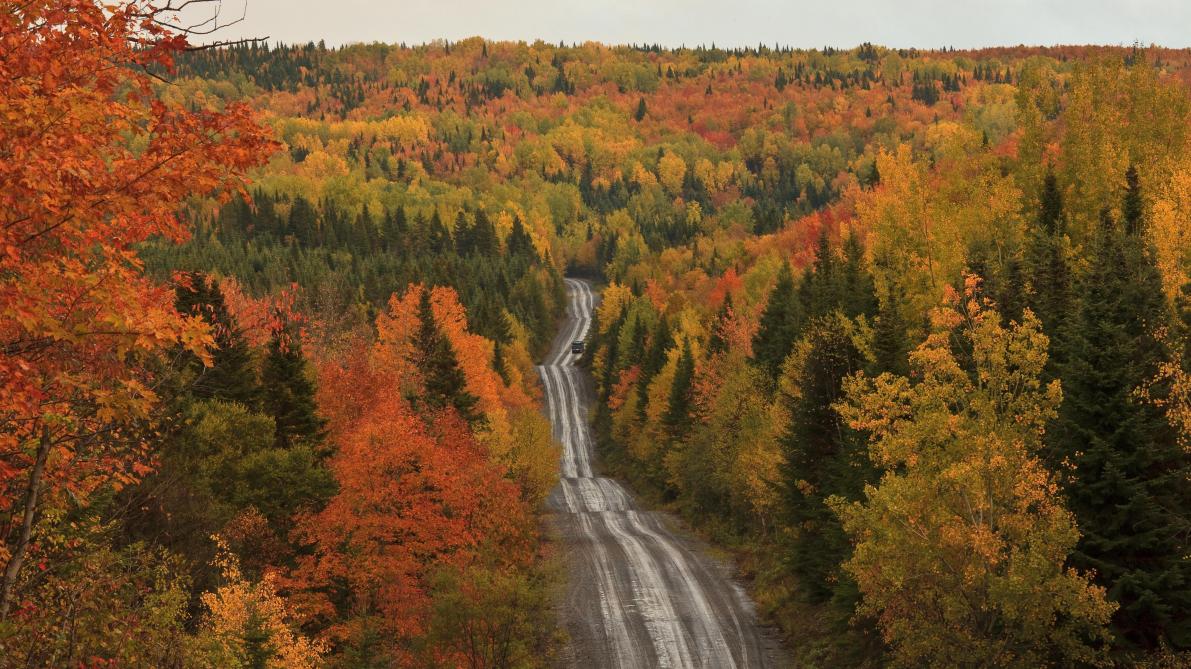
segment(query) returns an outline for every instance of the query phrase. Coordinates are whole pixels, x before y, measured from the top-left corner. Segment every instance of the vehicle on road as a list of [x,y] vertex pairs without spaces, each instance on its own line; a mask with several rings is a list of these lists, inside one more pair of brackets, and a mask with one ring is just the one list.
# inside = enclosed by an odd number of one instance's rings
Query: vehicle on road
[[581,340],[574,340],[571,345],[571,354],[582,354],[585,349],[585,342]]

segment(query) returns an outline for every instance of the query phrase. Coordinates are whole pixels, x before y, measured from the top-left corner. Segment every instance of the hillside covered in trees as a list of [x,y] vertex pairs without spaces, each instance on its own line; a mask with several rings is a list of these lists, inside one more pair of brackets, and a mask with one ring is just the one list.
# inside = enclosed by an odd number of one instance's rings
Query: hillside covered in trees
[[1065,47],[959,51],[615,46],[467,41],[421,45],[243,45],[191,51],[139,3],[105,9],[87,0],[39,0],[0,13],[0,411],[0,666],[548,667],[558,643],[551,608],[559,576],[539,515],[559,465],[534,366],[552,339],[565,302],[564,274],[587,276],[605,285],[586,355],[600,401],[593,420],[604,465],[732,551],[764,616],[780,627],[801,666],[1184,666],[1191,638],[1191,51],[1155,48]]

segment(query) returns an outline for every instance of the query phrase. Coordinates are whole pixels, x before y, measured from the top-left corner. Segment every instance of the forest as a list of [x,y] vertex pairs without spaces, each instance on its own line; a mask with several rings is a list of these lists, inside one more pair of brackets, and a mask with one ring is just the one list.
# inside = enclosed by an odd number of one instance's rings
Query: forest
[[778,630],[797,667],[1188,667],[1191,657],[1191,49],[1083,46],[942,50],[620,45],[467,41],[336,46],[251,42],[194,50],[157,3],[36,0],[0,8],[0,667],[550,667],[566,642],[553,613],[567,574],[544,514],[560,461],[537,374],[568,302],[563,276],[587,277],[602,288],[582,362],[594,379],[593,429],[602,466],[730,555],[764,621]]

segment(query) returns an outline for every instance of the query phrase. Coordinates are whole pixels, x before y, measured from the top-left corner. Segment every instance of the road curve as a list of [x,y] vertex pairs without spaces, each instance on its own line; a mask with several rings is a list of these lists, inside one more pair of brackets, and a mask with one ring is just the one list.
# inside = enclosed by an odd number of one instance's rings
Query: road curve
[[570,351],[572,341],[585,338],[593,317],[596,296],[587,282],[566,278],[570,301],[565,322],[545,363],[538,368],[545,390],[549,418],[563,447],[560,481],[548,500],[569,562],[567,592],[560,611],[570,640],[565,657],[566,664],[573,667],[627,669],[654,667],[728,669],[779,666],[777,646],[758,624],[750,600],[722,565],[705,555],[691,539],[677,535],[670,528],[674,521],[662,514],[639,509],[630,493],[616,480],[596,475],[593,470],[593,443],[588,424],[588,409],[591,401],[590,382]]

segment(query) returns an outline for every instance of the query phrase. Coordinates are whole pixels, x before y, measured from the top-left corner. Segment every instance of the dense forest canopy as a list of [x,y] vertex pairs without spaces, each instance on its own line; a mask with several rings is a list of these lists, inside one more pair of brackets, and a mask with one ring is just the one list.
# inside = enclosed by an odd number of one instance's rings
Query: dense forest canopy
[[0,652],[5,666],[547,666],[556,647],[549,605],[558,575],[537,514],[557,477],[557,455],[534,370],[565,307],[564,274],[605,283],[586,356],[600,401],[594,419],[604,464],[735,552],[761,608],[807,666],[1182,666],[1191,650],[1191,301],[1191,50],[1086,46],[952,51],[624,46],[464,41],[419,45],[239,45],[192,51],[132,3],[106,10],[84,0],[40,0],[0,15],[0,277]]

